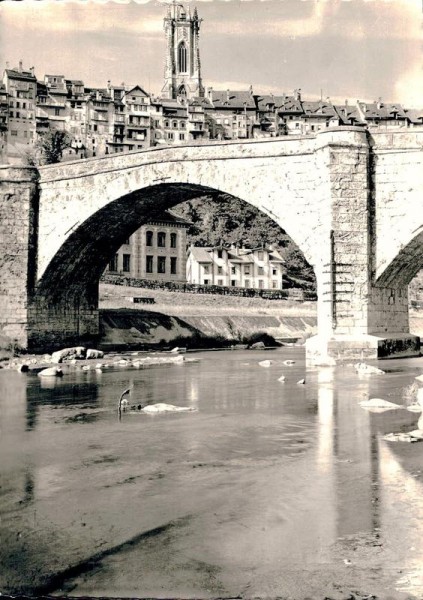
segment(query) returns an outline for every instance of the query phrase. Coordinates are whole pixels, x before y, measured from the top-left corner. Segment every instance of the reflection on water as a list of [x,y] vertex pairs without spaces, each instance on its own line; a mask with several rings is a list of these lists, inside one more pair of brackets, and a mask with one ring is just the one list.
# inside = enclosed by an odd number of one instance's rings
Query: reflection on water
[[[351,367],[305,369],[303,352],[290,348],[265,354],[274,361],[269,369],[258,367],[263,351],[200,353],[198,363],[137,370],[80,371],[48,381],[26,374],[0,371],[0,507],[1,561],[6,567],[0,575],[0,590],[5,592],[50,593],[59,588],[77,595],[195,596],[212,597],[238,593],[305,596],[330,590],[331,580],[364,587],[370,593],[403,591],[423,595],[423,498],[420,444],[392,444],[381,440],[385,432],[414,430],[420,415],[403,410],[374,415],[358,407],[358,401],[378,396],[402,405],[402,391],[423,368],[422,358],[389,362],[389,373],[383,376],[358,376]],[[198,408],[197,413],[156,415],[123,414],[120,422],[117,417],[117,401],[122,390],[133,385],[130,404],[163,402]],[[53,574],[76,564],[83,565],[69,579],[55,580]],[[307,573],[301,584],[291,573]],[[290,368],[282,364],[288,357],[297,361]],[[91,566],[89,574],[83,566],[89,558]],[[158,531],[146,541],[145,532]],[[306,386],[296,383],[306,375]],[[285,384],[277,380],[284,373]]]

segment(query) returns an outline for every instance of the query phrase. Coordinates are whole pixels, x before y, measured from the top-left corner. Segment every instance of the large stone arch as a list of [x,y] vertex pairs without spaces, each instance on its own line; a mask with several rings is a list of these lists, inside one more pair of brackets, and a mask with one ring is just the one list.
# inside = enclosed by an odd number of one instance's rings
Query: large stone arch
[[[220,197],[234,196],[226,191],[201,185],[177,182],[179,183],[160,183],[131,192],[107,203],[70,231],[64,242],[52,257],[36,283],[30,310],[32,325],[31,346],[36,347],[55,347],[57,337],[63,344],[63,331],[65,331],[68,343],[91,341],[98,331],[98,286],[100,277],[110,258],[133,232],[150,219],[186,200],[207,195],[213,197],[218,201]],[[261,210],[283,228],[287,229],[282,214],[277,217],[263,205]],[[262,202],[241,198],[238,194],[237,198],[257,207]],[[306,259],[313,262],[313,256],[308,245]],[[301,243],[298,235],[294,241]]]

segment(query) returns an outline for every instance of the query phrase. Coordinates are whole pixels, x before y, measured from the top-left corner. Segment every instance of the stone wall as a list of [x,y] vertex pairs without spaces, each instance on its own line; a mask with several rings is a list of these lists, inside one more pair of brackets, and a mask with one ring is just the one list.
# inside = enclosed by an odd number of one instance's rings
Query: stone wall
[[25,348],[28,340],[28,305],[34,290],[36,274],[36,236],[38,209],[37,170],[30,168],[0,166],[0,309],[2,333]]

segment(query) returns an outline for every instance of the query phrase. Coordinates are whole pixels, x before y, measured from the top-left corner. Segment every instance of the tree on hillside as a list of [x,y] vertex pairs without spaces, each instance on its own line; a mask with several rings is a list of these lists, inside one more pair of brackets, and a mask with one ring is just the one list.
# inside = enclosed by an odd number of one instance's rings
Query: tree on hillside
[[313,269],[307,262],[299,249],[283,229],[270,218],[262,212],[245,202],[226,194],[219,194],[215,196],[206,196],[190,200],[177,206],[178,213],[193,224],[187,231],[188,243],[200,246],[214,246],[222,242],[240,244],[253,248],[272,245],[280,250],[286,262],[288,285],[292,287],[302,287],[306,289],[315,289],[315,278]]
[[66,131],[50,130],[41,135],[36,143],[36,147],[39,153],[41,164],[54,164],[60,162],[63,155],[63,151],[71,146],[71,138]]

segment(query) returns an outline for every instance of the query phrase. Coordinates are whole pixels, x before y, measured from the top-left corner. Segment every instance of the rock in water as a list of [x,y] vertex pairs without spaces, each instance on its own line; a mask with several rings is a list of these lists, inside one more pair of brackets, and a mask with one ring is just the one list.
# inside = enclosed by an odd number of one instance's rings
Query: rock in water
[[39,378],[40,377],[59,377],[63,376],[63,372],[61,368],[57,367],[51,367],[43,370],[38,373]]
[[84,347],[75,347],[71,348],[66,348],[59,351],[54,352],[51,357],[51,363],[60,363],[67,360],[77,359],[81,359],[85,358],[86,351]]
[[269,360],[265,360],[258,363],[260,367],[269,368],[273,363],[273,361]]
[[155,404],[146,406],[141,409],[142,412],[147,413],[156,414],[154,413],[173,412],[192,412],[197,410],[193,407],[181,407],[164,403],[157,403]]
[[277,381],[281,382],[285,382],[286,377],[283,375],[277,379],[279,380]]
[[294,360],[285,360],[284,363],[285,365],[290,366],[296,363],[295,362]]
[[356,363],[354,366],[355,370],[359,373],[366,374],[384,374],[386,373],[382,370],[376,367],[369,365],[365,363]]
[[305,379],[302,379],[298,381],[297,384],[305,384]]
[[87,359],[96,359],[103,358],[104,356],[104,352],[99,350],[93,349],[87,349],[86,356]]
[[403,406],[378,398],[372,398],[374,399],[365,400],[358,403],[363,408],[372,412],[378,412],[376,413],[384,412],[390,410],[394,410],[403,408]]

